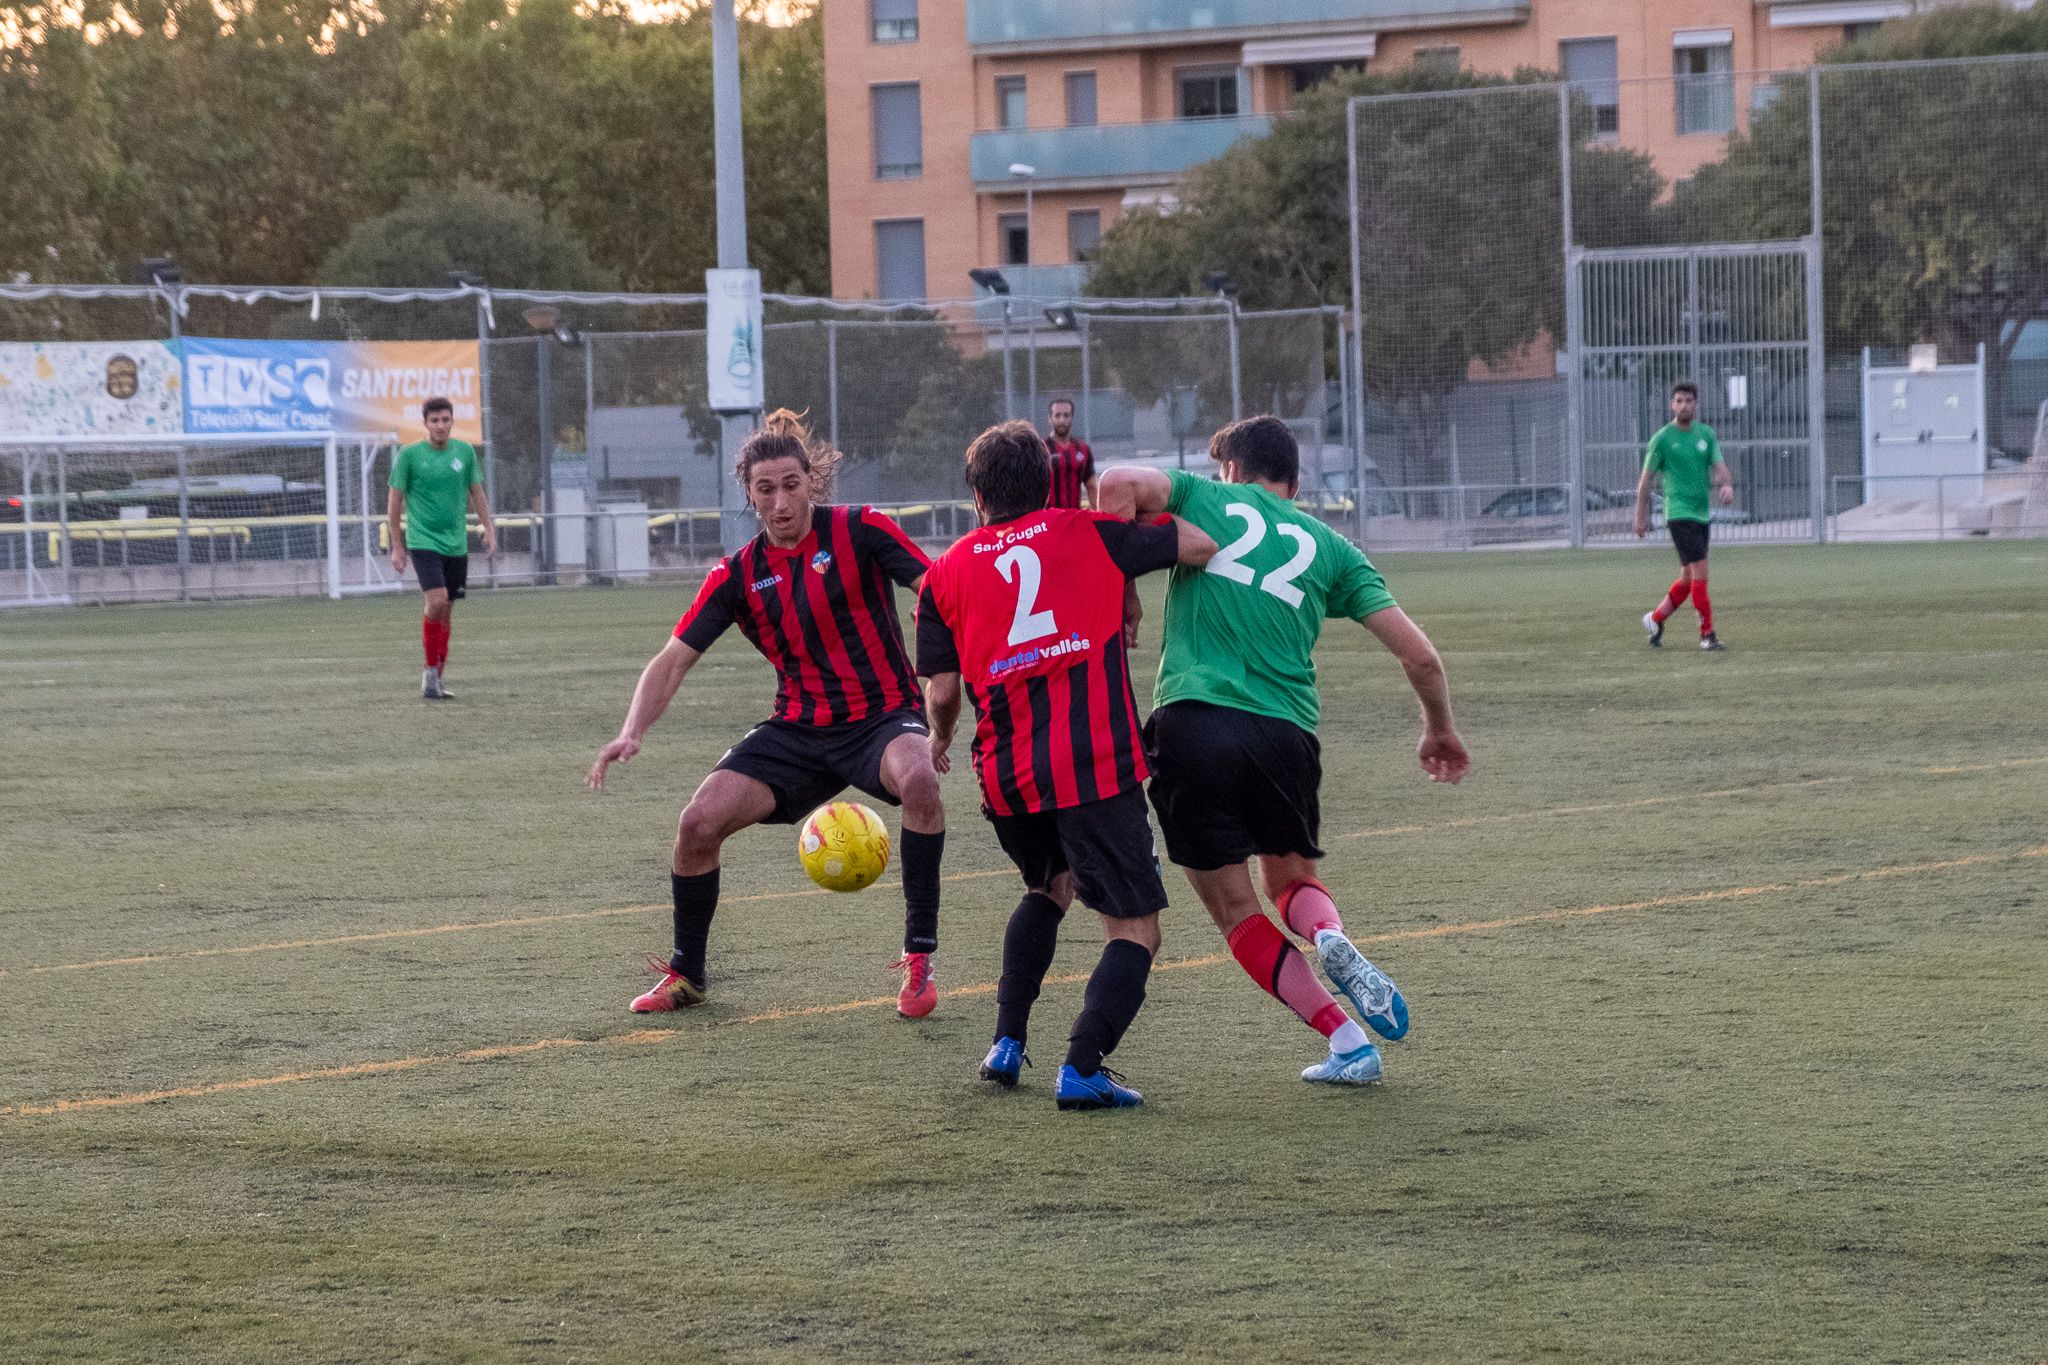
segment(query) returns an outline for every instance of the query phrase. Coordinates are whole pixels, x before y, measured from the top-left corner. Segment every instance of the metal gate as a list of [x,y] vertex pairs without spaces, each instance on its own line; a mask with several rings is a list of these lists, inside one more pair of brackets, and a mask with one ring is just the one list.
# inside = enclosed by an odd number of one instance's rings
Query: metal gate
[[1817,539],[1824,527],[1825,468],[1818,241],[1812,238],[1790,242],[1609,249],[1572,249],[1567,277],[1567,369],[1581,505],[1574,508],[1574,543],[1633,540],[1628,512],[1647,441],[1669,418],[1669,393],[1675,381],[1691,378],[1700,388],[1700,419],[1714,428],[1738,490],[1734,507],[1714,509],[1716,538],[1743,540]]

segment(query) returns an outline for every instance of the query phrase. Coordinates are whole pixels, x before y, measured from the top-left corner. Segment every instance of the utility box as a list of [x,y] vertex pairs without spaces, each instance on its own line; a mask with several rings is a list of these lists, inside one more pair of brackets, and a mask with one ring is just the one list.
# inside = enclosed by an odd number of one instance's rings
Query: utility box
[[1983,349],[1980,344],[1975,364],[1936,365],[1930,355],[1916,355],[1910,365],[1872,365],[1867,347],[1863,356],[1863,445],[1864,501],[1869,502],[1942,501],[1952,506],[1981,501],[1988,453]]
[[554,517],[550,532],[553,537],[555,569],[565,582],[580,582],[589,559],[588,532],[588,501],[583,487],[558,485],[554,490]]
[[592,570],[602,578],[616,582],[646,581],[650,566],[650,548],[647,504],[640,501],[600,503],[590,522],[592,533]]

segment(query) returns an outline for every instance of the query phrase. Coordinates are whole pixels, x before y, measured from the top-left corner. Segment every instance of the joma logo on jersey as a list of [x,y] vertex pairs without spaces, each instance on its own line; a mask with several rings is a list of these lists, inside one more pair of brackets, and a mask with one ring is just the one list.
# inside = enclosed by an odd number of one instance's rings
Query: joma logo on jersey
[[749,591],[758,593],[780,584],[784,580],[779,572],[749,585]]

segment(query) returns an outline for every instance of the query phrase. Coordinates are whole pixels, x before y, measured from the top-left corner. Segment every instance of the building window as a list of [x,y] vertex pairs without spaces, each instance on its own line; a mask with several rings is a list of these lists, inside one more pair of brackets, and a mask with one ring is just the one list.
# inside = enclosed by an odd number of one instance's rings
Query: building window
[[1101,238],[1100,210],[1089,209],[1069,211],[1068,218],[1069,258],[1072,262],[1083,262],[1092,260]]
[[1290,88],[1293,95],[1300,96],[1316,85],[1336,75],[1362,73],[1365,69],[1364,61],[1332,61],[1294,64],[1287,68],[1290,82]]
[[922,219],[881,221],[875,223],[878,296],[886,300],[923,300],[926,296],[924,226]]
[[1607,37],[1570,40],[1560,43],[1560,65],[1575,94],[1591,108],[1592,130],[1596,137],[1612,139],[1619,135],[1619,97],[1617,39]]
[[1457,45],[1416,48],[1413,57],[1413,64],[1419,67],[1426,67],[1455,72],[1461,68],[1461,50]]
[[1239,112],[1239,68],[1235,67],[1189,68],[1176,73],[1176,117],[1183,119],[1236,117]]
[[1096,72],[1067,72],[1065,79],[1066,125],[1072,127],[1096,125],[1098,121]]
[[919,38],[918,0],[870,0],[870,11],[872,40],[877,43],[911,42]]
[[871,87],[876,179],[916,178],[922,174],[921,104],[919,84],[909,83]]
[[1675,46],[1673,63],[1676,91],[1676,131],[1680,134],[1727,134],[1734,130],[1735,91],[1732,42],[1721,42],[1708,45]]
[[1847,23],[1843,27],[1843,43],[1858,42],[1876,35],[1882,27],[1882,20]]
[[1019,75],[998,77],[995,83],[998,128],[1007,129],[1024,129],[1029,125],[1026,95],[1026,77]]
[[1030,264],[1030,220],[1024,213],[999,214],[997,220],[1000,260],[1002,266],[1021,266]]

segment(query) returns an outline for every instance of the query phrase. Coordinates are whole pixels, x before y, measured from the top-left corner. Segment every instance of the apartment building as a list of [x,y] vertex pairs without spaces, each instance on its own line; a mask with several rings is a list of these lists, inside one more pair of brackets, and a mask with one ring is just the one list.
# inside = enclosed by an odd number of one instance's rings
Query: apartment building
[[[1819,51],[1931,2],[1927,0],[1237,0],[823,0],[833,292],[843,298],[959,298],[974,295],[970,269],[997,267],[1017,295],[1077,292],[1098,238],[1132,207],[1170,205],[1181,172],[1268,128],[1314,83],[1335,72],[1430,61],[1501,74],[1526,65],[1561,71],[1589,93],[1603,134],[1652,152],[1667,175],[1683,176],[1718,154],[1737,114],[1716,74],[1805,66]],[[1691,76],[1696,98],[1674,97],[1671,76]]]

